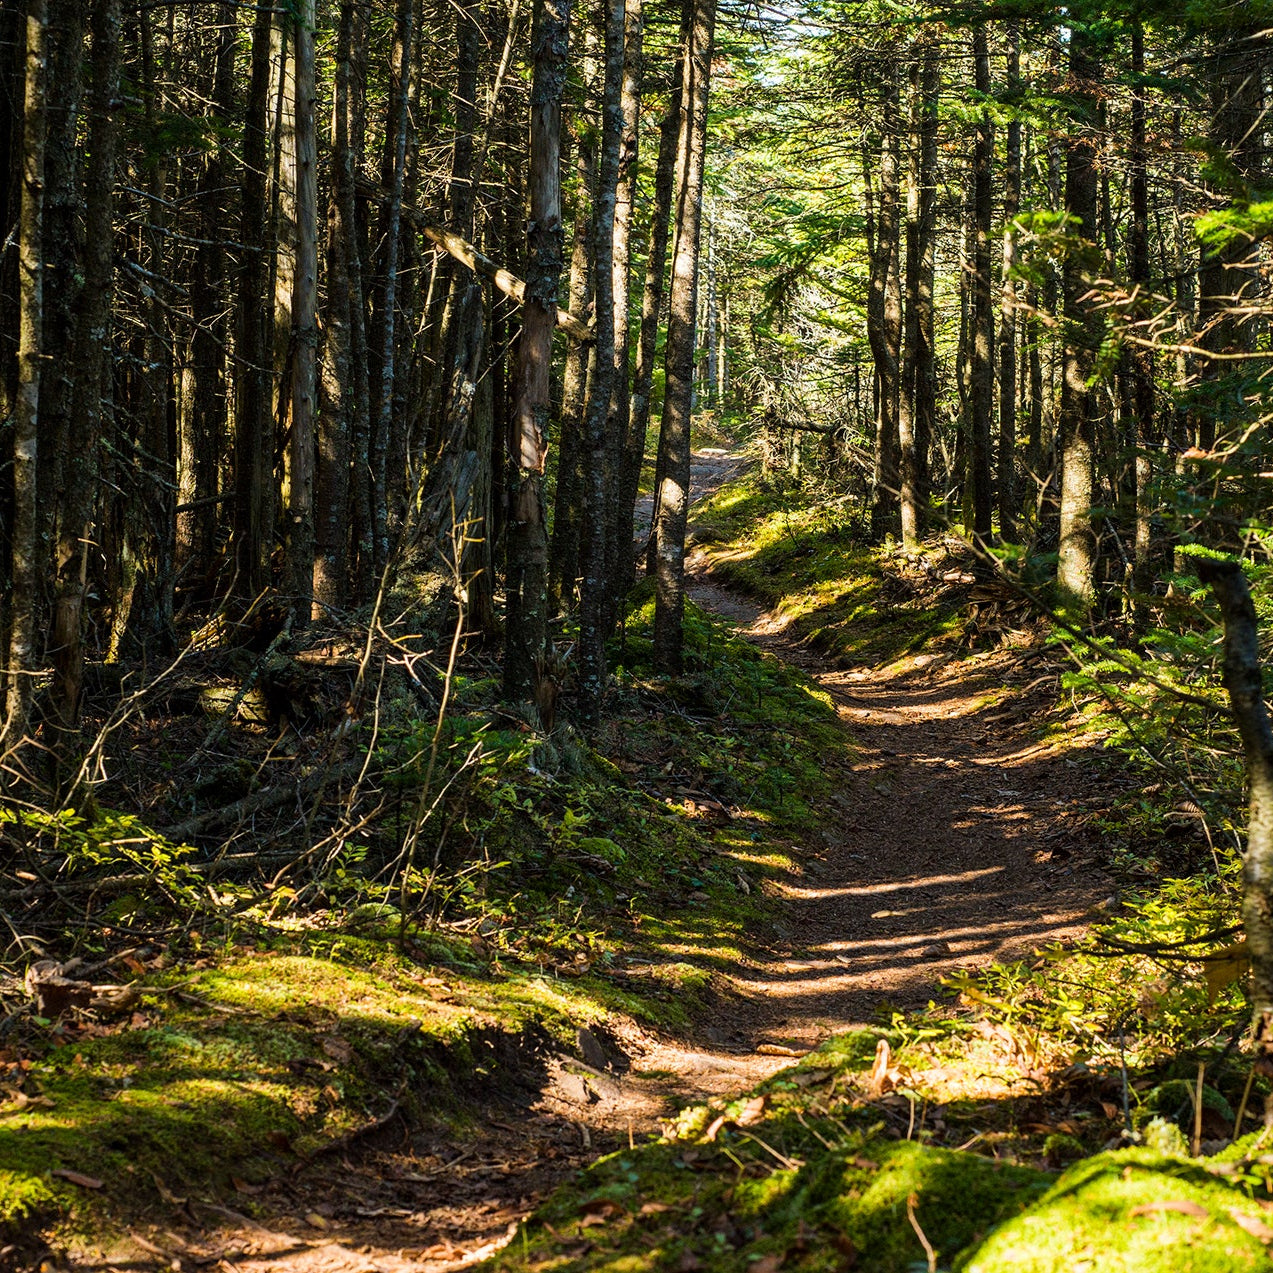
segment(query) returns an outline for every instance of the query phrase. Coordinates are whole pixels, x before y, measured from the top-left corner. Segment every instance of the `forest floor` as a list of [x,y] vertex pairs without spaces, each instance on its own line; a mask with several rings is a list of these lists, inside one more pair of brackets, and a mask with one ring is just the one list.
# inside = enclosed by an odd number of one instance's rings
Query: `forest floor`
[[[237,1273],[264,1271],[444,1270],[470,1267],[499,1249],[550,1191],[600,1154],[656,1136],[682,1108],[750,1090],[832,1036],[925,1005],[936,996],[942,976],[1072,939],[1109,905],[1111,886],[1094,853],[1089,811],[1118,781],[1108,766],[1041,724],[1056,702],[1056,676],[1039,663],[1039,648],[922,652],[872,666],[845,664],[791,635],[786,621],[713,579],[706,551],[691,557],[692,598],[766,651],[797,666],[830,696],[844,729],[843,745],[825,758],[837,794],[819,811],[820,829],[786,879],[771,884],[780,940],[745,959],[687,1038],[659,1037],[628,1022],[580,1034],[584,1063],[528,1044],[524,1064],[505,1065],[492,1090],[478,1091],[461,1125],[375,1135],[245,1190],[250,1217],[225,1207],[178,1199],[119,1244],[74,1253],[73,1267],[217,1267]],[[711,492],[739,471],[739,459],[725,451],[695,455],[694,493]]]

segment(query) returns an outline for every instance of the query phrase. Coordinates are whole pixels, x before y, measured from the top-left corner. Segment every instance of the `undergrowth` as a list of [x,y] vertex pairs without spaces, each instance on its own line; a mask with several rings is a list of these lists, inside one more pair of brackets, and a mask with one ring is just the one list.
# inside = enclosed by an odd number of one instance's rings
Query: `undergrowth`
[[[455,1117],[477,1082],[497,1087],[510,1068],[533,1085],[548,1053],[574,1049],[576,1029],[619,1013],[665,1029],[685,1029],[715,991],[716,975],[774,932],[768,880],[793,868],[793,842],[847,751],[828,701],[800,674],[756,652],[692,606],[686,618],[686,675],[669,681],[650,671],[650,605],[631,612],[614,650],[616,685],[606,733],[591,746],[566,723],[546,733],[498,702],[498,685],[479,658],[460,665],[442,724],[382,702],[367,767],[379,796],[374,816],[344,823],[285,871],[274,870],[278,845],[267,847],[264,872],[218,873],[218,851],[156,833],[139,815],[89,802],[71,812],[7,806],[0,831],[14,847],[12,888],[58,889],[67,927],[26,939],[27,957],[49,956],[67,978],[120,992],[110,1005],[38,1009],[15,977],[1,988],[11,1010],[0,1031],[0,1220],[29,1225],[59,1215],[74,1228],[122,1220],[149,1203],[187,1194],[244,1209],[254,1181],[306,1160],[391,1113],[414,1122]],[[78,921],[71,902],[89,898]]]

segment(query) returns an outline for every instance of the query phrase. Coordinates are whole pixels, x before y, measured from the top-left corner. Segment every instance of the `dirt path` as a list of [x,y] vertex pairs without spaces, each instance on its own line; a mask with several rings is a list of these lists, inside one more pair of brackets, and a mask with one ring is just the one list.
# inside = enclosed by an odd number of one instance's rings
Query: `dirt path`
[[[737,970],[737,995],[726,998],[696,1044],[657,1039],[633,1029],[603,1045],[614,1070],[554,1056],[537,1058],[538,1087],[494,1093],[460,1145],[453,1132],[419,1133],[288,1175],[254,1198],[262,1224],[225,1211],[187,1210],[168,1227],[137,1235],[140,1252],[240,1273],[345,1273],[456,1270],[477,1262],[508,1240],[519,1222],[551,1189],[596,1155],[649,1133],[684,1104],[746,1089],[836,1031],[877,1020],[883,1008],[920,1006],[933,997],[942,975],[1076,935],[1110,893],[1078,824],[1098,777],[1056,742],[1038,743],[1034,724],[1055,695],[1054,683],[1019,652],[911,659],[905,668],[839,669],[789,638],[776,619],[712,582],[701,554],[691,557],[692,595],[698,604],[734,622],[749,640],[800,666],[830,694],[855,746],[838,761],[838,792],[825,808],[820,842],[804,847],[800,871],[780,887],[791,946]],[[710,491],[739,469],[740,459],[727,451],[695,455],[695,493]]]

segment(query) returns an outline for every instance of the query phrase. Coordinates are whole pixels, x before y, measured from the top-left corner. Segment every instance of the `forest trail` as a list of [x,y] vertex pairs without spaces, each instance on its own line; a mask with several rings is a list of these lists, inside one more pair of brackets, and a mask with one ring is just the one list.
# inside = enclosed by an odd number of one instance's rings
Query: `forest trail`
[[[799,868],[781,884],[780,944],[754,952],[693,1040],[660,1039],[635,1028],[603,1041],[592,1065],[555,1055],[529,1055],[520,1088],[516,1064],[458,1138],[454,1128],[400,1135],[282,1176],[254,1198],[259,1220],[203,1207],[139,1239],[162,1257],[244,1273],[438,1273],[470,1267],[500,1248],[551,1190],[598,1155],[654,1131],[682,1106],[748,1089],[836,1032],[877,1021],[882,1009],[920,1007],[936,994],[941,976],[1077,936],[1110,896],[1083,822],[1113,781],[1061,740],[1038,741],[1037,721],[1055,699],[1055,677],[1041,676],[1029,650],[916,657],[882,668],[843,668],[786,635],[782,620],[713,582],[703,553],[690,557],[691,595],[700,606],[735,623],[748,641],[799,666],[829,694],[854,745],[833,764],[839,781],[816,842],[795,847]],[[695,453],[694,492],[701,497],[738,472],[742,462],[734,453],[714,450]],[[585,1055],[599,1044],[595,1036],[581,1041]]]

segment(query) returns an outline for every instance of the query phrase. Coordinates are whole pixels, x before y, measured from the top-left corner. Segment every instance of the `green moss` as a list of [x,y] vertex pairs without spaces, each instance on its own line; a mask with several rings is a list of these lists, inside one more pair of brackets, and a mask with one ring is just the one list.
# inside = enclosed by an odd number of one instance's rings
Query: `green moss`
[[792,634],[848,661],[872,663],[887,662],[962,635],[966,615],[960,604],[911,581],[896,563],[871,545],[859,512],[846,497],[830,498],[813,490],[768,488],[758,475],[752,472],[721,488],[696,511],[695,534],[709,556],[715,576],[753,596],[786,621]]
[[1159,1273],[1232,1273],[1273,1268],[1264,1243],[1233,1219],[1235,1213],[1258,1225],[1268,1223],[1263,1209],[1191,1161],[1164,1157],[1140,1148],[1093,1156],[1070,1169],[1031,1207],[993,1232],[960,1267],[967,1273],[1028,1273]]

